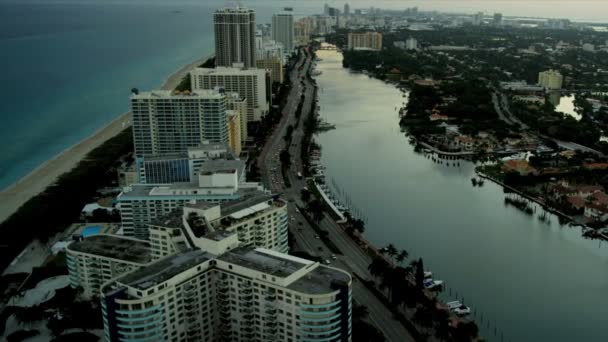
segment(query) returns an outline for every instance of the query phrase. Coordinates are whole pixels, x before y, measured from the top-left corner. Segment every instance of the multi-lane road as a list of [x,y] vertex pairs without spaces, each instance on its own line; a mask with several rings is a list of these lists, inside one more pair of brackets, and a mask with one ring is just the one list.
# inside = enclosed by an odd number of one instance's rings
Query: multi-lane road
[[[338,248],[343,253],[334,255],[331,251],[318,237],[313,229],[299,211],[297,207],[305,208],[300,195],[302,189],[307,186],[306,181],[297,176],[298,172],[303,174],[302,161],[300,157],[301,143],[304,136],[304,120],[310,113],[314,100],[314,85],[306,76],[307,71],[314,66],[314,61],[302,51],[299,59],[290,74],[291,90],[283,112],[282,118],[260,154],[258,162],[264,184],[274,192],[281,193],[283,198],[289,201],[290,230],[294,237],[295,243],[297,249],[319,257],[333,266],[347,271],[366,279],[371,277],[367,269],[371,259],[344,231],[330,216],[325,215],[319,226],[329,233],[328,237]],[[362,284],[353,277],[353,295],[355,302],[366,307],[369,312],[369,321],[377,327],[384,335],[388,341],[401,342],[415,341],[400,322],[393,318],[391,311],[381,302]],[[287,147],[292,157],[291,165],[285,176],[289,179],[291,186],[287,188],[283,181],[282,169],[279,157],[281,151]],[[294,127],[291,144],[287,146],[283,138],[290,124]],[[302,95],[304,93],[304,102],[299,125],[295,115]]]

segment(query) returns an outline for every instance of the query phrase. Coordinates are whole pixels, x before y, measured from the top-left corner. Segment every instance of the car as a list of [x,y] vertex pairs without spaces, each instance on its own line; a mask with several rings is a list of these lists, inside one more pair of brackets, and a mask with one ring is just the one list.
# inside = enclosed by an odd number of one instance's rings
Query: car
[[331,257],[334,261],[335,260],[337,259],[336,255],[332,254]]
[[315,235],[315,239],[320,239],[320,236],[319,235]]
[[331,261],[327,259],[323,262],[328,265],[331,264]]
[[291,221],[295,221],[295,218],[293,217],[291,217]]

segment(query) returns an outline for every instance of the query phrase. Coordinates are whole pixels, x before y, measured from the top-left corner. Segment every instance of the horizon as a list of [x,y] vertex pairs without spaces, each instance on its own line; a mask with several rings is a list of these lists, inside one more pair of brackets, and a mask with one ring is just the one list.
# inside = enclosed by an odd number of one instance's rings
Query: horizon
[[[597,0],[572,1],[562,0],[553,1],[547,0],[513,0],[509,1],[501,0],[377,0],[373,2],[373,7],[391,10],[402,10],[412,7],[418,7],[420,11],[436,11],[455,14],[472,14],[483,11],[487,16],[496,13],[501,13],[505,16],[516,17],[559,18],[585,22],[608,23],[608,2]],[[1,5],[45,4],[72,4],[76,5],[99,4],[127,4],[132,5],[140,3],[171,6],[175,5],[210,6],[222,7],[239,2],[248,7],[293,7],[298,12],[298,8],[302,9],[302,14],[311,15],[310,10],[321,14],[324,3],[342,10],[344,3],[349,3],[352,10],[359,8],[366,9],[372,7],[371,2],[362,0],[305,0],[242,0],[238,1],[230,0],[175,0],[171,1],[163,0],[0,0]]]

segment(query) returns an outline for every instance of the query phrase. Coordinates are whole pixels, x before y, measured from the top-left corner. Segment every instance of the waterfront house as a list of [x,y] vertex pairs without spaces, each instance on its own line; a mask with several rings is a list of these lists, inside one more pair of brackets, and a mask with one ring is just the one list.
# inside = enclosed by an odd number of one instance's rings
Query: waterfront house
[[512,160],[507,160],[502,166],[502,171],[507,173],[508,172],[515,172],[523,176],[534,175],[538,175],[538,171],[533,167],[529,165],[528,161],[521,159],[514,159]]
[[595,221],[604,221],[608,220],[608,207],[605,205],[598,204],[594,203],[589,203],[591,204],[586,204],[584,210],[584,216]]

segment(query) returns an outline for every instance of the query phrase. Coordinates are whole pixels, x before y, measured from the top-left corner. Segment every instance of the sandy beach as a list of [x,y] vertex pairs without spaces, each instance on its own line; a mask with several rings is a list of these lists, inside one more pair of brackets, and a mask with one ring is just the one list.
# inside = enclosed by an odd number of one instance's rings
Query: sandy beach
[[[21,179],[4,190],[0,194],[0,222],[2,222],[18,209],[22,205],[28,200],[41,192],[54,182],[59,176],[75,167],[89,152],[120,132],[131,125],[131,113],[129,112],[123,114],[85,139],[70,147],[43,164]],[[176,87],[187,72],[193,68],[200,65],[210,57],[203,57],[181,68],[167,78],[161,87],[163,89],[170,90]]]

